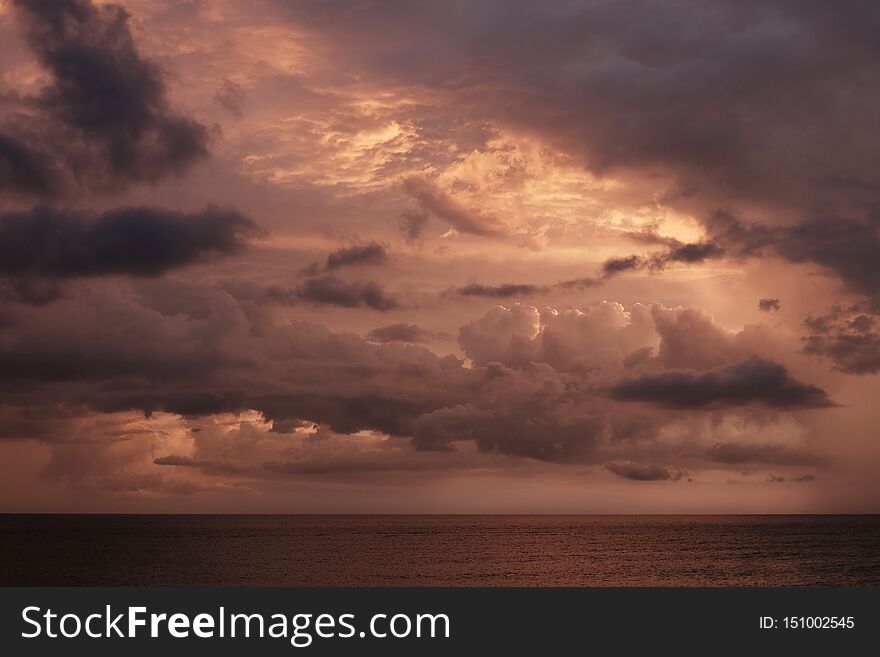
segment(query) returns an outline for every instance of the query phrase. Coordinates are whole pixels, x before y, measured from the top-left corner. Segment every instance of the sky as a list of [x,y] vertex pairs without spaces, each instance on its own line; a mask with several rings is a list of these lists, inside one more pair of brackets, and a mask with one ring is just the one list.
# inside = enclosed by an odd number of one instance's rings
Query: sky
[[1,0],[0,22],[0,512],[498,513],[827,513],[880,511],[880,187],[876,109],[880,103],[880,6],[867,2],[684,0],[525,2],[134,0]]

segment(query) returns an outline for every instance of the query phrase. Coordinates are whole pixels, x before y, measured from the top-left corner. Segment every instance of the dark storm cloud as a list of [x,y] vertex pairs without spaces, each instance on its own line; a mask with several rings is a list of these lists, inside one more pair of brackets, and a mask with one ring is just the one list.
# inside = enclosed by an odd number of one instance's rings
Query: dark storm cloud
[[811,221],[785,230],[775,246],[776,252],[794,263],[813,262],[836,274],[852,290],[876,298],[880,297],[880,267],[877,262],[880,251],[880,214],[875,214],[862,221],[835,218],[819,221]]
[[717,443],[707,450],[705,456],[708,461],[727,464],[759,464],[782,465],[820,465],[826,463],[826,459],[814,453],[799,448],[776,444],[742,443]]
[[0,213],[0,275],[12,278],[44,279],[116,275],[155,276],[172,269],[201,261],[212,256],[232,254],[242,249],[250,239],[262,234],[253,222],[237,212],[213,207],[191,214],[155,208],[126,208],[110,210],[96,216],[61,210],[46,206],[38,206],[28,211]]
[[0,278],[0,300],[20,302],[36,306],[45,305],[62,297],[65,292],[64,282],[54,278],[40,278],[28,276],[24,277]]
[[383,245],[375,241],[367,244],[341,248],[328,255],[323,266],[315,264],[303,269],[303,273],[312,276],[316,275],[323,271],[327,272],[355,266],[380,266],[386,264],[389,260],[388,249]]
[[442,333],[427,330],[415,324],[407,323],[395,323],[370,330],[367,335],[367,339],[373,342],[385,343],[392,342],[415,343],[424,343],[439,339],[448,339],[452,337]]
[[[453,3],[407,9],[364,3],[357,12],[346,11],[347,3],[332,0],[320,3],[277,4],[279,11],[340,47],[333,52],[364,76],[396,88],[426,89],[448,100],[464,118],[536,135],[581,161],[594,173],[659,181],[661,202],[701,220],[710,238],[704,244],[668,249],[661,260],[688,263],[722,257],[776,257],[818,265],[858,292],[876,297],[880,291],[880,270],[874,265],[880,245],[877,210],[880,188],[875,172],[880,134],[874,127],[880,98],[880,6],[867,2],[851,3],[843,10],[828,2],[787,0],[769,3],[681,0],[671,2],[584,0],[553,9],[533,2],[483,1],[479,12],[461,13]],[[423,186],[408,191],[428,210],[465,232],[485,233],[485,226],[466,213],[448,211],[439,195]],[[634,263],[616,258],[607,273],[630,269]],[[739,217],[736,226],[719,226],[719,215]]]
[[58,191],[58,182],[48,155],[33,150],[20,140],[8,135],[0,133],[0,194],[9,194],[25,196],[50,196]]
[[696,408],[716,405],[721,406],[736,406],[755,403],[777,408],[818,408],[833,405],[825,392],[816,386],[802,383],[792,378],[782,365],[755,357],[751,357],[736,363],[720,366],[707,371],[675,370],[644,374],[639,377],[623,379],[611,388],[611,396],[620,401],[633,401],[648,402],[674,408]]
[[795,226],[769,227],[746,223],[728,214],[718,213],[704,223],[711,237],[708,242],[689,244],[674,243],[664,252],[641,256],[637,255],[613,258],[604,263],[603,272],[607,277],[625,271],[647,268],[662,269],[672,263],[690,264],[727,257],[738,260],[774,255],[793,263],[812,263],[835,275],[851,290],[875,299],[880,297],[880,267],[876,266],[877,256],[880,251],[880,218],[872,216],[865,220],[842,219],[822,221],[811,220]]
[[[604,392],[633,352],[656,341],[650,308],[635,306],[629,311],[610,301],[581,311],[545,309],[543,317],[532,307],[496,308],[461,330],[459,342],[472,364],[397,339],[379,343],[305,322],[277,322],[240,304],[229,292],[199,284],[190,294],[201,301],[197,313],[182,311],[158,293],[128,294],[119,284],[96,282],[89,290],[41,307],[15,305],[7,306],[0,329],[0,418],[14,418],[1,433],[11,438],[63,435],[64,429],[31,427],[55,420],[58,412],[24,413],[21,409],[78,408],[97,414],[137,411],[149,415],[162,411],[196,419],[220,413],[255,412],[275,430],[259,429],[265,437],[315,425],[346,435],[368,430],[398,437],[417,450],[466,454],[456,447],[465,440],[482,453],[530,458],[553,463],[605,463],[618,458],[633,460],[632,441],[655,446],[651,461],[673,456],[653,441],[666,423],[698,421],[716,406],[706,408],[705,383],[685,385],[688,395],[695,386],[704,396],[697,405],[675,405],[677,412],[613,402]],[[779,386],[751,384],[757,391],[742,393],[736,383],[717,386],[711,401],[736,405],[746,399],[792,409],[793,391],[801,393],[800,405],[809,405],[804,385],[785,381]],[[686,376],[739,381],[722,367],[702,373],[686,372]],[[631,367],[658,367],[669,355],[654,359],[643,351]],[[669,308],[665,312],[683,318],[682,330],[696,326],[694,316]],[[412,337],[412,329],[392,325],[382,336]],[[289,462],[282,445],[269,462]],[[828,399],[813,388],[815,406]],[[234,449],[222,467],[235,467]],[[210,457],[199,455],[215,469],[221,466]],[[735,412],[742,416],[753,411],[740,405]]]
[[613,463],[606,466],[608,470],[619,477],[635,481],[675,481],[681,478],[682,474],[679,472],[672,473],[668,469],[656,464],[647,464],[627,463],[615,464]]
[[762,311],[768,312],[772,311],[776,311],[780,310],[781,306],[780,300],[777,298],[761,298],[758,303],[758,308]]
[[21,99],[22,106],[3,118],[0,134],[0,189],[22,196],[45,196],[77,186],[89,189],[115,188],[136,182],[152,182],[181,171],[207,154],[208,129],[194,120],[176,113],[168,103],[163,75],[158,66],[138,53],[128,26],[129,14],[120,6],[111,4],[96,6],[88,0],[14,0],[29,45],[51,79],[36,97]]
[[379,311],[388,311],[399,307],[400,303],[397,298],[389,294],[381,284],[373,281],[348,281],[331,274],[308,277],[300,286],[294,289],[286,289],[278,287],[270,288],[267,293],[269,299],[285,303],[294,303],[298,300],[320,305],[330,305],[348,308],[366,307]]
[[555,409],[554,404],[559,402],[558,377],[537,370],[512,372],[496,364],[476,370],[470,383],[475,393],[469,401],[436,409],[420,415],[409,423],[414,445],[419,449],[433,451],[448,451],[456,441],[472,440],[480,451],[511,455],[558,463],[582,463],[594,461],[608,430],[608,421],[600,409],[578,408]]

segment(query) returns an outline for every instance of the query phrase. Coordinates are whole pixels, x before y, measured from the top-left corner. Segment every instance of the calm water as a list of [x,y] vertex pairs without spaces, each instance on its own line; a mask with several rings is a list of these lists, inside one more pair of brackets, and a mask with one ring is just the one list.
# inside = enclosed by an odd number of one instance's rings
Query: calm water
[[653,586],[880,585],[880,516],[54,516],[0,515],[0,585],[126,585],[425,586]]

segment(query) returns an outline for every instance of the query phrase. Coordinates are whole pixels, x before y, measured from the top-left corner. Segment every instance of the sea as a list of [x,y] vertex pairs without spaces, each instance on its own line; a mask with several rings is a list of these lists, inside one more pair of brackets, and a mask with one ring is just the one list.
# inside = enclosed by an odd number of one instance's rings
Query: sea
[[342,516],[278,515],[0,515],[0,586],[142,586],[475,587],[651,587],[876,586],[880,585],[880,516],[722,515],[688,516],[626,515],[362,515]]

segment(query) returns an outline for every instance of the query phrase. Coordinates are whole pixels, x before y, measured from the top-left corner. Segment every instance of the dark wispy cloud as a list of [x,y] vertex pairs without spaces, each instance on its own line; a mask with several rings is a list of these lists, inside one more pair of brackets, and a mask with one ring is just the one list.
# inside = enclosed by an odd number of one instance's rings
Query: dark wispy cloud
[[370,330],[367,335],[367,339],[373,342],[385,343],[392,342],[417,343],[425,343],[440,339],[449,339],[452,337],[444,333],[427,330],[415,324],[409,323],[395,323]]
[[784,366],[756,357],[751,357],[739,362],[721,366],[707,371],[675,370],[644,374],[638,377],[623,379],[612,387],[610,392],[613,398],[622,401],[637,401],[654,403],[669,407],[692,408],[716,405],[723,406],[733,406],[756,403],[779,408],[819,408],[833,405],[825,391],[813,385],[801,383],[790,376]]
[[758,443],[717,443],[707,450],[705,456],[708,461],[727,464],[760,464],[783,465],[819,465],[827,463],[827,459],[813,452],[800,448],[780,444]]
[[426,212],[422,211],[406,212],[402,214],[399,226],[400,231],[406,241],[411,243],[416,242],[421,238],[425,228],[430,218]]
[[608,470],[619,477],[635,481],[676,481],[682,478],[682,473],[677,471],[673,472],[662,466],[655,464],[623,463],[613,463],[606,466]]
[[763,311],[767,312],[776,311],[780,310],[781,306],[781,301],[777,298],[761,298],[758,303],[758,308]]
[[522,297],[534,295],[546,291],[548,287],[529,284],[508,283],[496,285],[489,285],[477,283],[471,283],[455,289],[455,291],[462,296],[468,296],[494,298],[499,298]]
[[303,274],[313,276],[323,272],[330,272],[350,267],[365,266],[379,266],[387,264],[390,258],[387,247],[374,241],[367,244],[343,247],[329,254],[323,265],[317,264],[310,265],[302,270]]
[[602,270],[603,275],[608,276],[612,276],[627,271],[638,269],[642,267],[642,260],[639,256],[631,255],[632,256],[610,258],[603,263]]
[[663,244],[668,248],[664,251],[647,255],[634,255],[610,258],[603,263],[602,274],[607,278],[625,272],[646,269],[654,271],[661,270],[672,264],[696,264],[721,257],[726,253],[723,248],[712,242],[684,243],[672,238],[663,238],[650,233],[643,232],[632,235],[637,241],[644,241],[655,244]]
[[209,129],[197,122],[174,111],[169,103],[161,69],[138,52],[129,29],[129,15],[122,7],[113,4],[95,5],[89,0],[15,0],[14,4],[32,50],[48,74],[50,82],[34,97],[25,97],[0,119],[0,190],[20,196],[44,197],[78,188],[103,190],[138,182],[152,182],[181,171],[208,154]]
[[400,301],[385,290],[384,286],[374,281],[348,281],[331,274],[307,277],[298,287],[293,288],[271,287],[267,292],[267,297],[271,300],[286,303],[294,303],[301,301],[321,305],[329,305],[347,308],[367,307],[379,311],[388,311],[400,307]]
[[245,94],[242,86],[234,81],[227,78],[219,85],[214,97],[217,103],[225,110],[234,117],[239,119],[242,118]]
[[602,284],[602,280],[589,277],[565,280],[547,285],[542,285],[527,283],[504,283],[493,285],[474,282],[447,291],[466,297],[478,297],[500,299],[521,298],[544,294],[557,290],[580,290],[598,286]]
[[808,317],[803,323],[809,334],[804,337],[803,352],[830,359],[836,369],[850,374],[861,375],[875,374],[880,372],[880,321],[873,307],[865,307],[857,305],[847,308],[836,306],[828,314],[817,317]]
[[410,177],[404,181],[403,188],[406,193],[418,202],[423,211],[428,212],[445,222],[459,232],[485,237],[500,236],[504,235],[505,231],[498,219],[467,208],[463,206],[427,179],[418,177]]
[[787,478],[780,475],[772,475],[768,476],[767,481],[773,483],[781,483],[792,482],[796,483],[813,482],[817,478],[812,474],[806,474],[800,476]]

